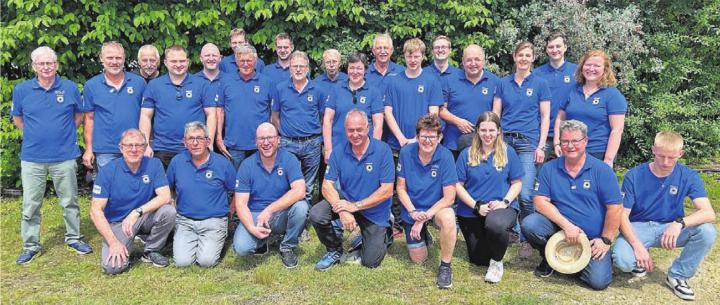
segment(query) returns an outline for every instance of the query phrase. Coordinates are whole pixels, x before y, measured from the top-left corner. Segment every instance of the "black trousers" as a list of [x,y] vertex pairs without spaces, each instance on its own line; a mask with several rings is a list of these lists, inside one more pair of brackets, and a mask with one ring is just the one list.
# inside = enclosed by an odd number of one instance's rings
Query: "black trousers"
[[459,225],[466,242],[469,260],[472,263],[476,265],[488,266],[490,258],[496,261],[501,261],[505,254],[509,244],[509,233],[515,225],[517,217],[517,211],[511,207],[503,209],[492,211],[484,217],[471,218],[458,216]]
[[174,156],[178,154],[177,152],[165,151],[154,151],[154,157],[159,158],[164,167],[166,172],[170,162]]
[[[369,268],[374,268],[379,266],[383,260],[388,248],[392,242],[392,232],[389,227],[383,227],[372,222],[365,217],[360,212],[352,213],[361,231],[363,242],[360,250],[361,262],[362,265]],[[331,210],[333,209],[327,201],[323,200],[313,206],[309,213],[309,219],[314,227],[320,241],[325,246],[328,251],[334,251],[343,252],[341,236],[336,235],[331,222],[340,216]]]

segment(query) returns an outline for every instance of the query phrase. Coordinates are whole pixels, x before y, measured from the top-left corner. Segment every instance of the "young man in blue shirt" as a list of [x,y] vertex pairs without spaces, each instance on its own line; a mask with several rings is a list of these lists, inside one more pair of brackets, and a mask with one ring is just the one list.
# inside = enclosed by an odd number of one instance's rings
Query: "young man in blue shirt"
[[[678,297],[684,300],[695,300],[695,294],[686,281],[694,276],[699,266],[712,247],[717,235],[714,224],[716,215],[709,200],[702,180],[696,171],[678,162],[684,153],[682,136],[672,131],[663,131],[656,135],[652,149],[654,156],[653,161],[640,164],[627,172],[623,181],[624,207],[620,228],[622,234],[613,247],[613,258],[615,266],[625,272],[631,272],[636,276],[644,276],[647,271],[652,271],[654,267],[648,248],[652,247],[670,250],[680,247],[684,248],[677,259],[671,265],[667,273],[666,283]],[[684,201],[686,197],[690,198],[696,209],[687,216],[684,211]]]
[[238,71],[225,74],[219,94],[219,101],[217,111],[217,129],[216,140],[217,150],[231,160],[236,169],[239,168],[244,159],[252,155],[257,151],[254,137],[256,129],[261,123],[270,121],[272,100],[276,88],[265,75],[259,73],[255,70],[257,58],[256,50],[251,44],[241,44],[235,48],[238,66]]
[[41,250],[40,239],[40,210],[43,200],[48,174],[52,177],[59,201],[64,210],[63,215],[66,227],[65,242],[73,250],[80,254],[92,253],[92,248],[82,241],[83,237],[80,232],[80,208],[77,201],[77,165],[75,160],[80,154],[77,142],[76,129],[80,124],[83,117],[80,94],[76,84],[68,80],[62,79],[57,75],[58,63],[56,53],[48,47],[42,46],[31,52],[32,68],[37,77],[15,85],[13,91],[11,115],[15,126],[22,131],[22,143],[20,156],[21,175],[23,190],[21,233],[23,244],[22,252],[16,261],[18,265],[29,263]]
[[271,82],[275,85],[288,81],[291,77],[291,71],[289,70],[291,63],[291,55],[294,51],[294,45],[290,36],[286,33],[278,33],[275,38],[276,53],[278,57],[277,62],[266,65],[262,72],[270,78]]
[[158,159],[142,156],[147,144],[145,136],[138,129],[127,129],[122,135],[119,144],[123,157],[112,161],[99,173],[92,190],[93,194],[90,216],[99,233],[103,238],[101,265],[104,272],[111,275],[121,273],[129,268],[134,238],[138,234],[147,233],[142,260],[151,263],[157,267],[166,267],[170,262],[160,252],[175,224],[176,214],[175,208],[170,204],[171,197],[167,179],[162,164]]
[[112,41],[103,43],[100,54],[100,60],[103,66],[103,73],[96,75],[85,83],[83,91],[84,106],[86,111],[84,122],[84,137],[86,148],[82,159],[85,166],[92,170],[95,163],[98,170],[111,161],[122,156],[117,146],[121,133],[125,130],[138,127],[142,97],[146,84],[142,77],[124,70],[125,64],[125,52],[123,46],[116,42]]
[[370,138],[368,132],[369,123],[367,114],[355,108],[346,115],[345,124],[347,143],[341,148],[339,147],[331,154],[322,187],[322,192],[325,199],[317,204],[310,210],[309,217],[322,244],[326,247],[327,251],[315,266],[316,270],[324,271],[339,262],[343,252],[342,237],[337,235],[332,224],[333,220],[340,218],[345,230],[352,231],[359,225],[363,241],[359,251],[360,263],[365,267],[374,268],[380,265],[392,240],[390,225],[390,209],[394,175],[392,155],[389,147],[383,142]]
[[[238,70],[239,66],[236,60],[236,48],[242,44],[248,43],[246,39],[246,33],[244,29],[240,28],[235,28],[231,30],[229,37],[229,46],[232,51],[230,55],[223,57],[220,63],[220,68],[221,72],[228,73],[234,73]],[[265,66],[264,62],[261,58],[257,58],[255,65],[255,71],[260,74]]]
[[229,161],[221,155],[210,151],[210,139],[207,127],[200,122],[194,121],[185,125],[185,133],[183,142],[187,150],[175,156],[168,167],[167,173],[168,183],[176,195],[175,203],[177,210],[176,228],[174,236],[173,249],[173,258],[177,267],[187,267],[196,263],[202,267],[212,267],[218,263],[227,234],[228,226],[229,207],[228,192],[234,190],[236,170]]
[[564,34],[559,32],[552,32],[546,39],[546,45],[545,50],[548,57],[548,62],[534,69],[533,73],[547,81],[552,96],[550,110],[550,122],[548,131],[547,140],[545,143],[545,160],[549,160],[554,153],[553,142],[555,119],[559,110],[561,105],[566,101],[570,92],[574,89],[576,82],[574,75],[577,66],[576,64],[565,60],[565,54],[567,50],[566,38]]
[[442,289],[452,288],[452,272],[451,263],[457,236],[456,220],[453,208],[456,193],[457,173],[452,154],[448,149],[438,143],[442,140],[440,119],[434,114],[429,114],[422,117],[416,124],[417,142],[406,145],[400,152],[397,168],[397,192],[399,200],[402,204],[401,216],[403,220],[409,256],[414,263],[422,264],[427,258],[430,238],[426,223],[433,221],[440,229],[440,263],[436,285]]
[[258,126],[255,139],[258,151],[244,161],[239,170],[236,179],[234,204],[241,223],[237,228],[234,237],[233,246],[236,253],[240,256],[251,254],[266,254],[268,245],[268,238],[271,233],[285,234],[279,248],[282,262],[288,268],[295,268],[298,264],[298,258],[294,251],[298,247],[299,236],[305,226],[309,207],[308,202],[304,200],[305,192],[305,184],[298,160],[291,153],[279,148],[279,136],[276,128],[271,123],[263,123]]
[[444,35],[438,35],[433,40],[431,45],[432,47],[431,51],[433,56],[433,60],[431,64],[423,68],[423,71],[436,76],[441,82],[443,90],[445,92],[447,84],[446,78],[462,72],[460,69],[449,63],[449,58],[452,52],[452,46],[450,38]]
[[549,238],[559,230],[563,230],[569,243],[577,243],[580,234],[585,234],[590,241],[592,258],[589,263],[579,274],[580,279],[594,289],[602,290],[608,287],[612,280],[612,260],[609,252],[612,242],[618,231],[622,209],[621,203],[622,197],[613,171],[608,165],[586,153],[587,137],[587,126],[580,121],[571,120],[560,123],[560,144],[562,148],[563,156],[546,163],[542,168],[535,187],[534,201],[536,212],[526,217],[522,222],[522,232],[534,249],[538,250],[543,259],[539,266],[535,269],[535,276],[548,277],[554,272],[544,256],[545,247]]
[[312,193],[316,183],[316,179],[321,157],[322,132],[321,123],[321,112],[328,98],[327,93],[313,81],[307,79],[309,60],[306,53],[297,50],[291,55],[290,64],[291,69],[290,74],[292,78],[277,85],[272,106],[271,122],[279,129],[281,137],[281,147],[294,154],[301,163],[306,185],[306,200],[310,203]]
[[168,48],[165,52],[165,64],[168,70],[168,74],[155,79],[148,84],[144,93],[139,124],[139,128],[148,138],[152,131],[154,141],[152,147],[148,146],[145,152],[146,156],[155,156],[161,160],[166,168],[173,156],[186,148],[182,145],[183,133],[183,128],[186,123],[193,121],[205,122],[209,129],[211,137],[215,136],[216,120],[216,113],[214,97],[209,94],[208,86],[204,80],[188,73],[189,62],[186,50],[180,46],[175,45]]

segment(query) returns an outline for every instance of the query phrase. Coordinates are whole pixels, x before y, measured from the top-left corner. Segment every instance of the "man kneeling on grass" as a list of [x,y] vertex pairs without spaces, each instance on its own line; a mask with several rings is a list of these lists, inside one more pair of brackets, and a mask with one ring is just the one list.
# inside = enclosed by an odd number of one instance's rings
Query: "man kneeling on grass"
[[305,192],[305,181],[301,171],[300,163],[294,155],[283,149],[278,149],[279,139],[277,129],[271,123],[262,123],[257,128],[255,140],[258,151],[243,161],[238,171],[236,179],[234,202],[241,225],[237,226],[233,243],[234,249],[238,256],[245,256],[251,254],[265,254],[268,250],[268,238],[271,233],[285,234],[279,246],[282,263],[288,268],[295,268],[298,264],[298,259],[294,251],[298,244],[298,238],[304,227],[309,207],[308,203],[304,200]]
[[457,233],[455,214],[452,208],[456,193],[457,174],[452,153],[438,142],[442,141],[441,125],[440,120],[436,114],[426,114],[417,121],[416,128],[417,141],[406,145],[401,149],[397,169],[397,190],[398,198],[402,204],[401,215],[403,221],[409,255],[412,261],[419,264],[426,260],[431,239],[427,227],[428,221],[433,221],[440,229],[440,240],[441,260],[436,283],[439,288],[445,289],[452,287],[452,275],[451,262],[456,241]]
[[127,129],[121,136],[120,150],[123,157],[114,160],[104,167],[97,177],[93,189],[93,197],[91,205],[91,218],[103,239],[101,265],[105,273],[113,275],[125,271],[129,266],[129,256],[132,251],[134,236],[140,233],[148,234],[142,259],[145,262],[150,262],[157,267],[166,267],[169,260],[159,252],[163,247],[169,234],[175,225],[176,210],[169,204],[171,197],[166,175],[159,159],[142,156],[147,145],[145,136],[137,129]]
[[[716,238],[715,215],[703,183],[698,173],[686,166],[677,162],[683,155],[683,138],[675,132],[665,131],[657,134],[652,149],[654,160],[637,166],[626,173],[622,188],[624,195],[624,211],[622,215],[620,228],[622,234],[613,247],[613,259],[615,266],[625,272],[631,272],[640,278],[653,269],[653,262],[648,251],[650,247],[669,249],[680,247],[684,248],[679,256],[670,267],[667,273],[666,283],[680,299],[694,300],[695,296],[687,282],[696,272],[700,264],[711,248]],[[689,197],[697,210],[685,217],[683,200]]]
[[187,267],[196,263],[202,267],[212,267],[218,263],[227,234],[229,207],[227,192],[234,190],[235,176],[235,169],[231,162],[221,155],[210,151],[211,144],[207,127],[199,121],[193,121],[185,125],[183,142],[187,150],[176,155],[171,161],[168,168],[167,175],[170,186],[176,193],[177,218],[173,246],[173,258],[177,267]]

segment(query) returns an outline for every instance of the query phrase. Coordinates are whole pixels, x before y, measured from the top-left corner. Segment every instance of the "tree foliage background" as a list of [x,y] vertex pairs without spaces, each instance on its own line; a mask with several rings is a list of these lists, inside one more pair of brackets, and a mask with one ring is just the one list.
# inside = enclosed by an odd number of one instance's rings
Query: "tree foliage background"
[[629,111],[619,162],[628,166],[646,158],[654,134],[658,129],[674,127],[687,138],[689,160],[716,158],[720,147],[720,124],[717,119],[720,111],[720,58],[716,55],[720,41],[720,0],[688,1],[643,0],[639,1],[579,1],[567,0],[545,1],[483,0],[417,1],[395,0],[384,1],[324,0],[260,0],[112,1],[90,0],[59,1],[47,0],[5,0],[0,5],[0,65],[2,69],[0,80],[0,130],[0,175],[3,187],[18,185],[20,132],[9,121],[12,87],[18,82],[32,77],[29,54],[38,45],[48,45],[58,53],[61,75],[81,84],[102,70],[98,57],[101,44],[109,39],[118,41],[126,47],[128,69],[136,68],[135,54],[141,45],[151,43],[161,50],[173,44],[186,45],[193,60],[192,70],[200,69],[198,54],[203,43],[214,42],[228,55],[227,33],[234,27],[245,28],[249,41],[257,47],[262,58],[269,62],[275,61],[273,39],[278,32],[287,32],[293,37],[296,49],[307,51],[315,63],[319,62],[323,50],[333,47],[345,54],[359,50],[368,53],[374,33],[389,32],[395,40],[395,60],[401,61],[401,45],[406,39],[417,37],[428,43],[439,33],[453,38],[454,50],[451,61],[460,62],[462,46],[475,42],[487,48],[489,68],[501,74],[512,70],[510,54],[517,41],[528,40],[537,43],[538,65],[544,61],[542,47],[544,36],[552,30],[562,30],[568,34],[569,59],[574,61],[589,47],[604,49],[611,53],[620,79],[620,88],[629,100]]

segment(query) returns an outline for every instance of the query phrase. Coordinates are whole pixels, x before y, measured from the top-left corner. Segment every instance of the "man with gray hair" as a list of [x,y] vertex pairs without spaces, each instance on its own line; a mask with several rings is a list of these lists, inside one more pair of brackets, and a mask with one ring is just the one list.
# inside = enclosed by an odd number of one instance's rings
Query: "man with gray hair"
[[176,266],[181,267],[187,267],[196,263],[202,267],[211,267],[217,264],[227,235],[228,216],[230,211],[227,193],[234,189],[235,177],[235,169],[227,159],[220,155],[210,151],[210,139],[207,127],[202,122],[194,121],[185,124],[183,143],[187,149],[174,157],[170,163],[167,172],[168,181],[171,189],[175,191],[177,212],[176,227],[173,245],[173,255]]
[[392,61],[393,49],[393,42],[391,36],[386,33],[378,33],[373,40],[372,53],[374,57],[374,62],[370,64],[366,72],[366,81],[370,87],[374,87],[379,88],[381,92],[385,92],[384,80],[389,76],[394,76],[398,75],[406,69],[404,67]]
[[581,234],[585,234],[590,241],[592,258],[588,265],[578,274],[581,280],[597,291],[608,287],[612,280],[612,263],[610,249],[613,240],[618,232],[622,211],[622,198],[616,176],[608,165],[586,153],[587,140],[587,125],[577,120],[568,120],[560,123],[560,145],[563,152],[562,156],[545,164],[542,168],[535,187],[534,203],[536,212],[523,219],[521,227],[523,233],[533,248],[539,251],[543,261],[536,268],[534,274],[539,277],[549,277],[553,272],[544,255],[548,239],[559,230],[563,230],[567,241],[572,244],[578,243]]
[[83,237],[80,232],[80,208],[77,201],[77,165],[75,159],[80,156],[77,140],[76,129],[80,124],[83,117],[80,93],[76,84],[57,75],[58,65],[56,52],[46,46],[42,46],[31,52],[32,68],[37,77],[16,85],[13,91],[11,113],[15,126],[22,131],[22,140],[20,156],[21,176],[23,191],[21,234],[23,241],[23,248],[20,255],[16,261],[18,265],[29,263],[41,250],[40,239],[40,210],[45,192],[47,176],[51,175],[60,203],[64,210],[63,215],[66,227],[65,242],[71,249],[80,254],[92,253],[92,248],[82,241]]
[[296,156],[300,161],[306,184],[306,199],[309,203],[316,183],[316,179],[321,157],[322,132],[321,123],[321,112],[328,98],[327,93],[313,81],[307,79],[309,60],[305,52],[295,51],[290,57],[290,79],[277,85],[272,105],[272,113],[271,118],[273,123],[279,130],[282,137],[280,146]]
[[118,145],[124,157],[112,161],[99,173],[93,187],[90,216],[98,231],[103,238],[101,265],[104,272],[113,275],[123,272],[129,268],[129,261],[133,248],[134,237],[138,234],[148,234],[145,242],[142,261],[151,263],[157,267],[166,267],[170,262],[160,252],[175,224],[176,210],[170,203],[171,197],[166,176],[160,160],[142,155],[147,144],[145,135],[135,128],[124,131]]
[[138,51],[137,59],[139,67],[136,73],[143,77],[146,82],[156,78],[160,75],[159,71],[160,57],[158,49],[154,45],[150,44],[146,44],[141,47]]
[[235,49],[235,55],[238,68],[236,72],[226,73],[220,88],[217,112],[216,144],[218,151],[230,159],[237,170],[243,160],[256,152],[256,145],[254,139],[255,130],[261,123],[270,121],[272,97],[275,87],[270,81],[268,77],[256,71],[257,54],[255,48],[249,44],[240,44]]
[[[341,55],[339,51],[335,49],[329,49],[324,51],[322,59],[322,65],[325,71],[325,72],[314,79],[317,84],[323,87],[328,94],[334,95],[333,91],[339,89],[342,85],[347,83],[348,79],[348,75],[340,70],[342,63]],[[324,109],[322,109],[323,113]]]
[[[235,28],[231,30],[229,37],[229,46],[232,52],[230,55],[225,56],[222,60],[220,64],[220,70],[223,72],[228,73],[226,72],[235,73],[239,66],[236,61],[236,48],[241,45],[248,43],[245,30],[241,28]],[[265,65],[264,61],[258,57],[255,66],[255,71],[258,73],[262,72]]]
[[139,120],[142,97],[146,84],[142,77],[130,72],[125,72],[125,51],[122,45],[114,41],[103,43],[100,54],[100,61],[103,66],[103,72],[93,77],[85,83],[83,93],[85,110],[84,135],[86,150],[83,156],[83,163],[87,168],[92,169],[95,163],[98,170],[106,165],[111,161],[122,156],[117,146],[122,132],[130,128],[137,128]]

